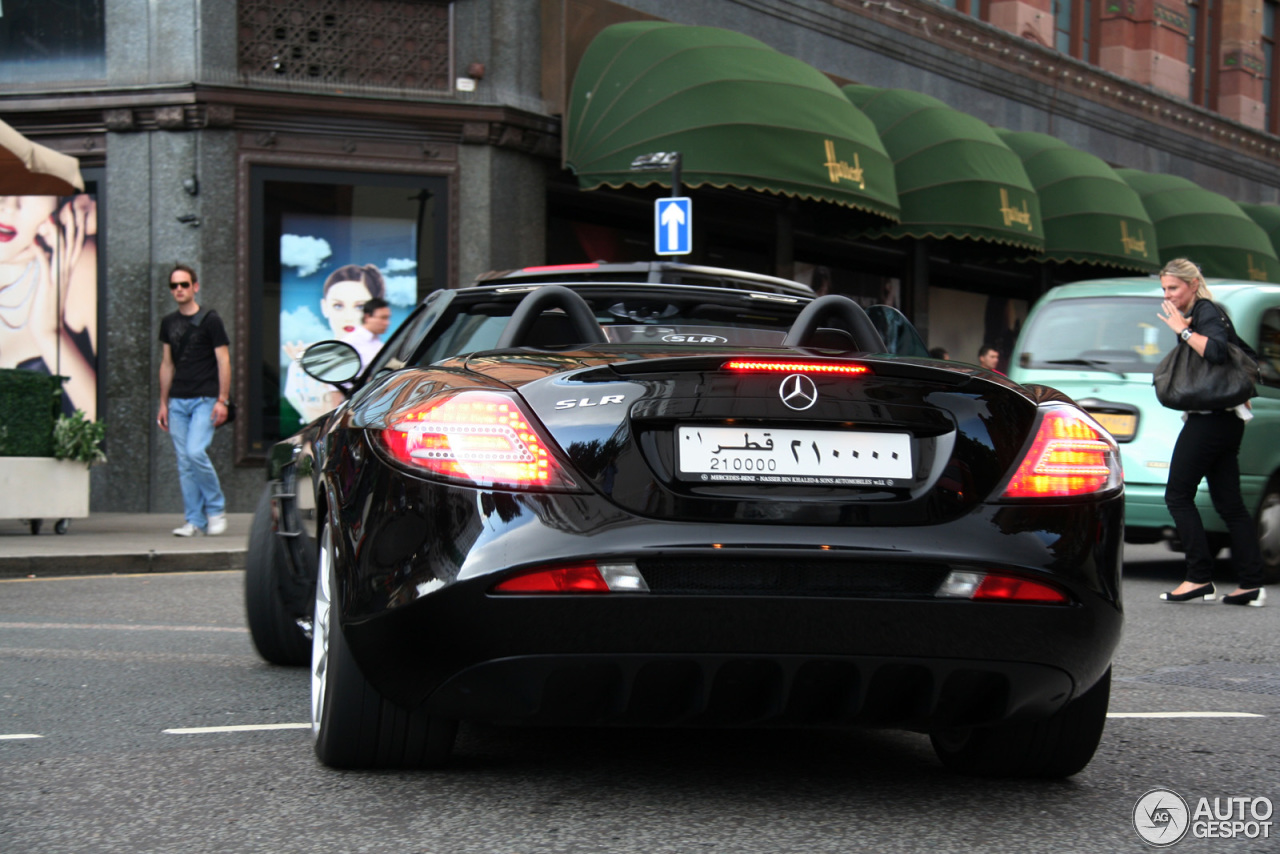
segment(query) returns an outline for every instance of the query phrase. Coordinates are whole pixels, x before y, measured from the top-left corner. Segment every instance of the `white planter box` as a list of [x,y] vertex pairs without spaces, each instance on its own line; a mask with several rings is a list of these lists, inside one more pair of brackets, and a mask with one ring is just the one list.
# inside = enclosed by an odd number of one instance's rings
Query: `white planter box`
[[89,516],[89,468],[82,462],[55,459],[51,457],[0,457],[0,518],[31,519],[58,519],[83,518]]

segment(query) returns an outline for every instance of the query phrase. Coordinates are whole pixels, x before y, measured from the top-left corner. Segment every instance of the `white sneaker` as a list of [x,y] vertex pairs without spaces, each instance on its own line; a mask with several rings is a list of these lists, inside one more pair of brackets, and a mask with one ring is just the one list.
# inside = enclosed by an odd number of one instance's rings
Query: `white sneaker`
[[212,515],[208,516],[206,534],[211,536],[224,534],[228,526],[228,522],[225,514],[220,515]]
[[[191,537],[203,535],[206,532],[188,522],[178,528],[173,529],[172,533],[176,536],[183,537]],[[225,528],[225,519],[224,521],[224,530]]]

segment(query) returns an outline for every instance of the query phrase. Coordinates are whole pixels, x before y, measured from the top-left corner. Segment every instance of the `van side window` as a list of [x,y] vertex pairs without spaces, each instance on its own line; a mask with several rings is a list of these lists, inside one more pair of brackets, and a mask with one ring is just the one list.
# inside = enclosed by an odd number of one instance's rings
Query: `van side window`
[[1259,356],[1260,370],[1260,377],[1262,384],[1280,388],[1280,309],[1269,309],[1263,313],[1259,331],[1257,352]]

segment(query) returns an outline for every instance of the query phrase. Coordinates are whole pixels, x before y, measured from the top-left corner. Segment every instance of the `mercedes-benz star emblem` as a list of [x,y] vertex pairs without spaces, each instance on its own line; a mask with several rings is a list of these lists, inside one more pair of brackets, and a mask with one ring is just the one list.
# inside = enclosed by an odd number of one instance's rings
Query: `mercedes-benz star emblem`
[[780,398],[785,405],[795,410],[805,410],[811,407],[816,403],[818,395],[816,385],[809,377],[799,374],[792,374],[783,379],[779,389]]

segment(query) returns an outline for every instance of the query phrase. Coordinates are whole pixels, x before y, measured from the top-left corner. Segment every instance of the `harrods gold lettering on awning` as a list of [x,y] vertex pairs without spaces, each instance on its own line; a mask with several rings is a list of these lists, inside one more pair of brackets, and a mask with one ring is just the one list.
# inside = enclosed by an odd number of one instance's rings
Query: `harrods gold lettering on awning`
[[723,29],[646,21],[608,26],[595,37],[578,66],[564,123],[565,163],[584,189],[670,183],[670,172],[632,172],[633,158],[655,152],[681,152],[684,185],[740,188],[830,202],[877,214],[881,221],[897,222],[898,202],[892,165],[870,121],[821,72],[750,37]]
[[854,85],[842,87],[844,94],[872,120],[894,165],[901,212],[900,225],[868,231],[870,237],[960,238],[1012,245],[1038,252],[1045,246],[1039,200],[1018,156],[1003,143],[992,128],[974,116],[955,110],[932,96],[906,90]]
[[1185,178],[1130,169],[1116,169],[1116,173],[1138,193],[1156,229],[1162,264],[1174,258],[1185,257],[1199,265],[1205,276],[1280,282],[1280,262],[1265,231],[1244,213],[1239,205],[1222,195],[1206,189]]
[[998,137],[1020,157],[1027,174],[1038,195],[1045,238],[1045,251],[1031,260],[1050,262],[1089,264],[1149,273],[1160,267],[1155,228],[1136,191],[1123,181],[1108,164],[1094,155],[1075,148],[1047,134],[998,130]]

